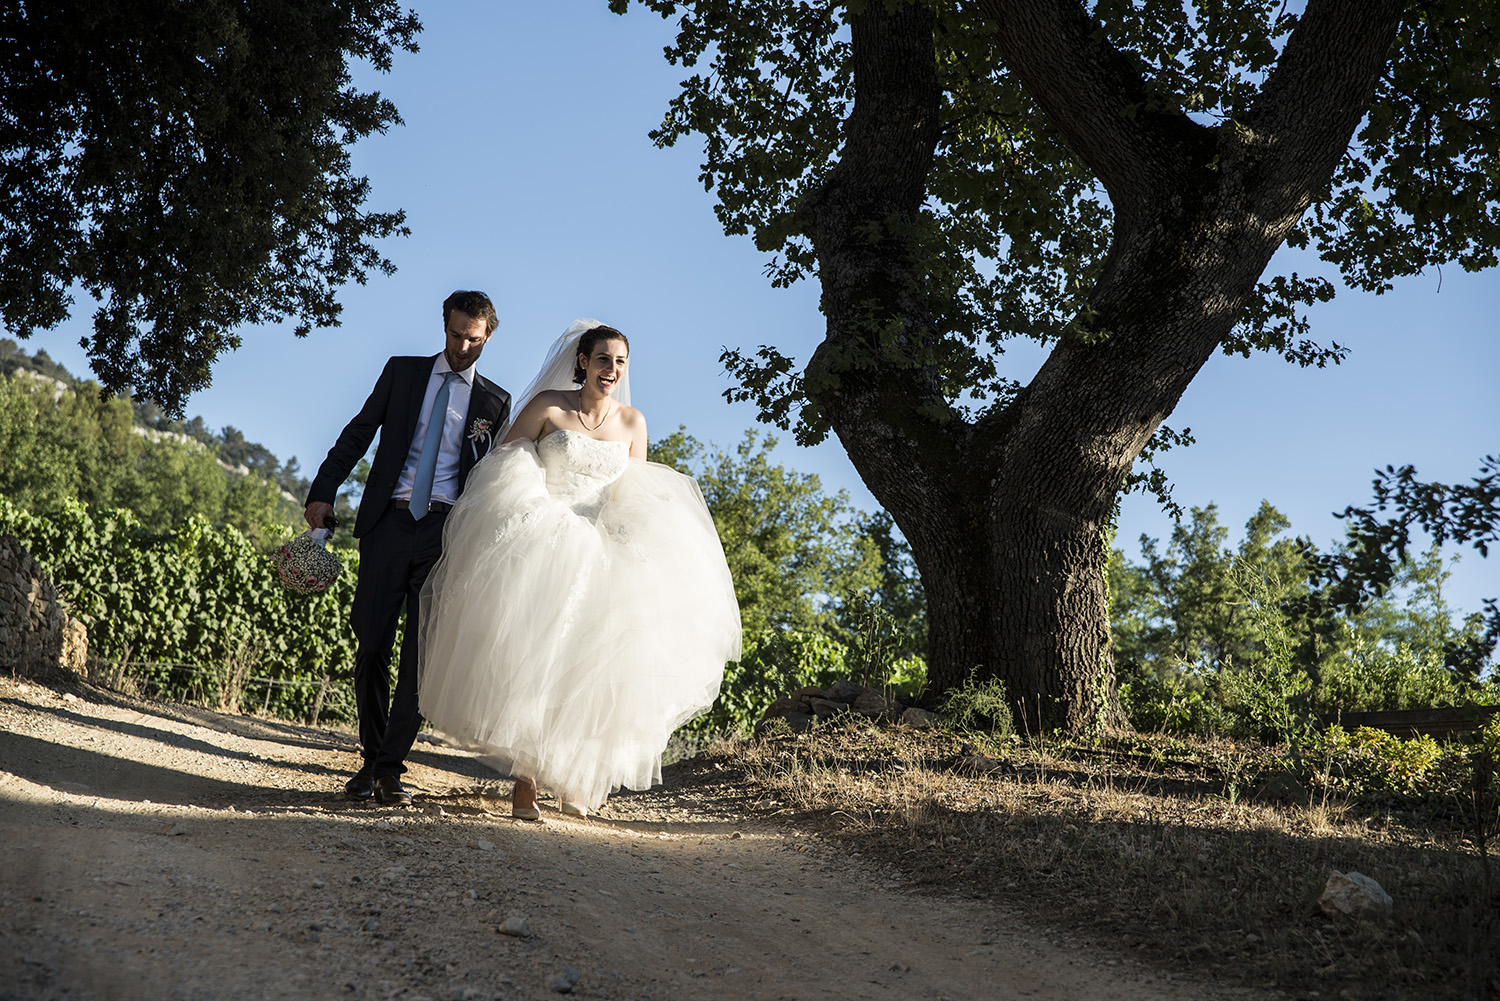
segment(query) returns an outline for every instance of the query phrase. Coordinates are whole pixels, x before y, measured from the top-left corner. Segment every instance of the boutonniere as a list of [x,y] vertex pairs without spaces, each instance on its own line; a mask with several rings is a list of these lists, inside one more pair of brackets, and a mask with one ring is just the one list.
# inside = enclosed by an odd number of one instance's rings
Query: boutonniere
[[478,458],[478,451],[481,441],[488,450],[491,434],[491,422],[486,419],[479,418],[472,421],[469,427],[467,436],[470,441],[476,462]]

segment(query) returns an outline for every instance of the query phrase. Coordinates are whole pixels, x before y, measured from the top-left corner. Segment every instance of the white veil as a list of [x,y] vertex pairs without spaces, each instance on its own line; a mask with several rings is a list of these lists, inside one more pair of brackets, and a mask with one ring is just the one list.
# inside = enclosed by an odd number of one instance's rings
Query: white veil
[[[591,318],[581,318],[570,324],[550,349],[537,375],[521,394],[513,398],[510,416],[496,440],[502,439],[510,425],[532,399],[541,392],[549,390],[574,390],[580,385],[574,379],[579,343],[582,334],[592,328],[605,325],[601,321]],[[612,396],[622,407],[630,405],[629,365],[618,381]]]

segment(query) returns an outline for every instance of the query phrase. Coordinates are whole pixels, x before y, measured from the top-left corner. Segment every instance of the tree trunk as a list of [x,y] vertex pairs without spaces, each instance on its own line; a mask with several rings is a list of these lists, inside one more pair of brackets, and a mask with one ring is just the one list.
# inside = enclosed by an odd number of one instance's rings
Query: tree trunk
[[995,20],[1004,60],[1106,186],[1115,209],[1113,245],[1087,312],[1063,335],[1033,381],[1004,409],[972,423],[951,410],[933,369],[912,361],[934,337],[923,291],[924,265],[913,237],[939,132],[940,99],[931,13],[925,6],[872,4],[852,19],[855,101],[839,163],[797,214],[818,256],[828,334],[806,370],[806,393],[826,416],[862,477],[908,539],[927,593],[930,629],[929,680],[942,692],[974,675],[1003,680],[1019,725],[1077,731],[1118,712],[1108,634],[1105,539],[1118,491],[1135,457],[1233,326],[1269,259],[1338,163],[1368,101],[1400,18],[1397,0],[1312,0],[1248,121],[1210,130],[1174,113],[1141,112],[1147,90],[1132,63],[1111,49],[1082,6],[1071,0],[996,0],[979,5]]

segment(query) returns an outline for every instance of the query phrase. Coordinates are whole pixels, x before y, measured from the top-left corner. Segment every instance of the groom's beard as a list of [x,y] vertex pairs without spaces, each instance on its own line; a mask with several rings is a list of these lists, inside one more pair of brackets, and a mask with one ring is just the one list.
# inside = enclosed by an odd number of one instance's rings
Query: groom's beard
[[476,350],[466,355],[459,355],[450,348],[444,350],[446,358],[451,370],[455,372],[465,371],[475,363],[480,355],[480,351]]

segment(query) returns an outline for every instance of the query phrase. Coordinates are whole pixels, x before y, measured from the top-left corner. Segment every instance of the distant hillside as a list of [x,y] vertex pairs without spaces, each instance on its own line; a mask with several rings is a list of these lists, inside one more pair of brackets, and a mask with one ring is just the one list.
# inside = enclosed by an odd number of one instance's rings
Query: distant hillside
[[[128,398],[131,404],[135,432],[152,440],[170,438],[208,449],[225,470],[242,476],[254,474],[276,484],[285,500],[300,508],[310,484],[301,472],[297,457],[292,457],[283,463],[268,449],[258,443],[248,441],[239,429],[227,425],[219,433],[211,430],[200,415],[185,421],[168,419],[152,400]],[[0,338],[0,374],[19,374],[54,384],[59,394],[68,389],[80,390],[88,387],[97,393],[98,385],[91,379],[79,379],[41,350],[30,356],[13,340]]]

